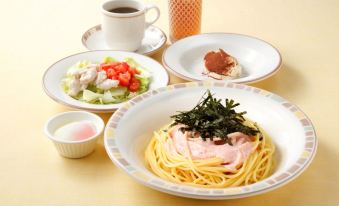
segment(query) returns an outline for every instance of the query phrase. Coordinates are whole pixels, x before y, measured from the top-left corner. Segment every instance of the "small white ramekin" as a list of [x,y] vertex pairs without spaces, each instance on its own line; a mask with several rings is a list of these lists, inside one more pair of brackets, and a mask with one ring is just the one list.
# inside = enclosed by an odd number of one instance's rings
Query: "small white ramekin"
[[[69,158],[80,158],[88,155],[93,152],[95,148],[97,140],[101,135],[105,126],[103,120],[98,116],[92,113],[83,111],[69,111],[71,112],[66,112],[58,114],[50,118],[45,124],[44,131],[46,135],[54,144],[59,153],[63,156]],[[92,121],[96,128],[96,134],[84,140],[78,141],[71,141],[55,138],[54,134],[57,129],[66,124],[77,121],[81,121],[83,120]]]

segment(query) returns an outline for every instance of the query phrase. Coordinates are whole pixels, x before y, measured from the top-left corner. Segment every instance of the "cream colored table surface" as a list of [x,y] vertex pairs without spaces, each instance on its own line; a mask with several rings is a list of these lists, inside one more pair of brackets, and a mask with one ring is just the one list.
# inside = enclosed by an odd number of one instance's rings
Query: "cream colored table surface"
[[[281,52],[283,59],[282,69],[273,77],[253,85],[278,94],[296,104],[307,113],[315,125],[319,141],[318,153],[310,167],[297,179],[285,186],[269,193],[243,199],[219,201],[206,201],[181,198],[158,192],[138,184],[119,169],[115,167],[106,154],[101,139],[94,153],[86,158],[75,160],[62,158],[56,151],[53,145],[43,134],[43,125],[50,116],[70,109],[55,102],[44,94],[41,84],[42,75],[49,65],[66,56],[87,50],[82,46],[80,39],[84,31],[100,22],[99,4],[103,1],[59,0],[45,0],[7,1],[1,0],[0,25],[1,30],[0,41],[0,81],[1,85],[0,98],[1,143],[0,152],[0,205],[149,205],[176,206],[224,205],[339,205],[339,92],[339,0],[316,1],[271,0],[243,0],[239,1],[221,0],[204,0],[203,11],[202,32],[232,32],[252,35],[263,39],[275,45]],[[167,0],[153,0],[161,9],[162,15],[156,25],[168,33]],[[171,75],[171,84],[184,81]],[[153,56],[156,60],[161,61],[162,51]],[[111,114],[103,114],[102,118],[107,121]]]

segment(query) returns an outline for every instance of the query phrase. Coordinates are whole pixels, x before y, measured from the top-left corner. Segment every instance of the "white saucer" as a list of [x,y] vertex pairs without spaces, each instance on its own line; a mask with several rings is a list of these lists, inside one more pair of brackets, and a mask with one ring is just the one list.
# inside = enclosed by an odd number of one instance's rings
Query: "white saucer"
[[[167,38],[165,34],[160,28],[153,26],[149,26],[146,30],[144,39],[143,39],[141,47],[137,50],[135,52],[140,54],[147,55],[152,55],[164,46],[167,40]],[[101,27],[101,25],[96,25],[85,32],[82,37],[82,43],[87,49],[92,50],[110,50],[110,48],[106,45]]]

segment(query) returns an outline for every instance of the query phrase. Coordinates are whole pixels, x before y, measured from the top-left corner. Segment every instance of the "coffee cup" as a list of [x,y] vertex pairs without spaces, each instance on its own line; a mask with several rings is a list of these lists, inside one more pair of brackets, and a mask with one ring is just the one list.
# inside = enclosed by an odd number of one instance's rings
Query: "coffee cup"
[[[110,48],[114,50],[133,51],[137,50],[141,45],[144,35],[146,29],[155,22],[157,21],[160,16],[160,11],[158,7],[152,4],[145,4],[141,2],[133,0],[111,0],[103,3],[101,7],[102,19],[102,24],[101,24],[104,36],[106,43]],[[151,21],[146,21],[145,14],[153,8],[156,12],[156,17]]]

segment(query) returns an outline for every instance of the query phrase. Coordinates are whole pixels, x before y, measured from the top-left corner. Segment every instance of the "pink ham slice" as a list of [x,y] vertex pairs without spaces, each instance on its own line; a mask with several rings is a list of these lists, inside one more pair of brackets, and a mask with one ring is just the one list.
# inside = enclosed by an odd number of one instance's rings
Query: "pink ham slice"
[[237,167],[241,165],[253,151],[253,144],[250,139],[250,137],[242,133],[238,132],[232,133],[228,135],[232,142],[232,146],[228,144],[218,145],[214,144],[214,142],[208,139],[205,141],[200,138],[190,138],[191,134],[188,132],[183,133],[180,129],[184,125],[177,125],[172,128],[169,132],[173,142],[174,147],[171,147],[171,149],[185,156],[188,156],[188,151],[191,155],[192,159],[206,159],[211,158],[218,157],[223,159],[223,165],[231,171],[236,171]]

